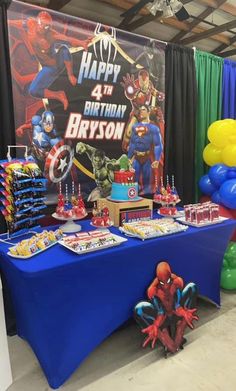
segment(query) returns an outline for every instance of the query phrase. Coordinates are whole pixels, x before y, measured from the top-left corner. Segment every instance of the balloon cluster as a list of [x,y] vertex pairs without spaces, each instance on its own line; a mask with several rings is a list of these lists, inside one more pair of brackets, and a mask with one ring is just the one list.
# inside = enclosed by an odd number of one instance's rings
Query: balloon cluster
[[207,175],[202,176],[199,182],[199,187],[203,194],[210,196],[212,201],[216,203],[224,206],[231,209],[236,209],[236,167],[228,167],[223,164],[217,164],[212,166],[209,171]]
[[225,253],[223,261],[223,267],[221,273],[221,287],[225,289],[236,289],[236,242],[230,242]]
[[222,163],[230,167],[236,166],[236,120],[232,119],[226,119],[213,122],[209,127],[207,133],[208,138],[210,142],[205,148],[203,152],[203,158],[206,164],[210,166],[220,163]]

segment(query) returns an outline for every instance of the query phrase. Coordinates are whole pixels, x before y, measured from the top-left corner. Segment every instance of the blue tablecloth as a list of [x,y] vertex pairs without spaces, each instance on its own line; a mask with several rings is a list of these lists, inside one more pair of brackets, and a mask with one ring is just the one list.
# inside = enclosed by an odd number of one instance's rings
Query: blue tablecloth
[[[0,243],[0,267],[6,277],[15,308],[18,335],[27,340],[34,351],[39,361],[51,387],[56,388],[64,383],[87,355],[114,330],[132,315],[132,311],[136,303],[144,298],[146,289],[154,277],[156,264],[162,260],[167,260],[176,274],[182,276],[186,283],[193,281],[197,284],[200,294],[220,305],[220,274],[223,256],[229,239],[236,225],[236,221],[230,219],[220,224],[198,229],[190,227],[186,232],[160,238],[143,241],[131,238],[126,242],[117,247],[79,256],[59,245],[53,247],[27,261],[15,260],[7,255],[9,245]],[[81,223],[84,230],[91,230],[88,220]],[[120,233],[116,228],[112,228],[113,233]]]

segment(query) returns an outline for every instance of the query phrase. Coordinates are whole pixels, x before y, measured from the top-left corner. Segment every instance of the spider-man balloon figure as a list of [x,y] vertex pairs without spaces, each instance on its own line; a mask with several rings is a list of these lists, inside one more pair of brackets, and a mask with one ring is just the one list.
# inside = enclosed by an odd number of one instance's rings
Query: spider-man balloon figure
[[184,287],[183,279],[173,274],[167,262],[162,262],[157,265],[156,272],[156,277],[147,290],[147,294],[150,301],[138,303],[134,310],[135,319],[142,328],[142,332],[147,335],[143,345],[145,348],[150,342],[153,349],[158,339],[165,348],[165,356],[169,352],[174,353],[183,348],[183,344],[187,341],[183,337],[186,326],[193,328],[193,321],[198,319],[196,313],[197,309],[195,308],[197,292],[195,283],[190,283]]

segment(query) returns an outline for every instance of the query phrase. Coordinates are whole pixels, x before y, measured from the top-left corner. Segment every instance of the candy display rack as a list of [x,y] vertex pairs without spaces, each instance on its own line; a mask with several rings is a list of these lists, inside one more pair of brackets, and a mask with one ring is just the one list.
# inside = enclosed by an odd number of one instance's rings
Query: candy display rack
[[[38,232],[33,231],[41,226],[37,223],[32,227],[19,229],[19,231],[10,230],[7,222],[7,224],[7,232],[0,234],[0,241],[12,245],[14,245],[13,239],[17,239],[23,236],[32,234],[36,234]],[[8,145],[7,149],[7,153],[6,157],[9,164],[14,163],[15,160],[17,164],[23,160],[19,159],[12,158],[12,149],[24,149],[24,162],[35,164],[35,160],[29,159],[28,150],[28,146],[24,145]],[[7,186],[8,190],[5,189],[5,193],[1,193],[5,195],[3,196],[8,198],[13,190],[12,183],[14,183],[14,178],[12,182],[8,182]],[[13,207],[12,213],[17,213],[14,210],[16,207],[15,200],[13,201],[7,201],[5,205]],[[31,209],[35,207],[32,201],[32,207],[27,209],[33,210]],[[45,179],[40,177],[39,182],[40,180],[44,181]],[[37,218],[34,218],[34,221],[37,222]],[[43,217],[42,215],[37,217],[39,218]],[[3,202],[4,198],[0,201]],[[35,186],[32,183],[31,186]],[[41,204],[44,204],[43,200]],[[41,206],[42,208],[47,206]],[[7,221],[5,216],[6,223]]]

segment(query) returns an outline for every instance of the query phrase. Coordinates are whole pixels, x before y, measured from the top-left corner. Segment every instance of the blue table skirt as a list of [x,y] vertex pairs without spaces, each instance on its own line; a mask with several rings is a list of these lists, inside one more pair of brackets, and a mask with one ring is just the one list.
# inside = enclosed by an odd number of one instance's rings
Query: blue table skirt
[[[199,229],[190,227],[186,232],[160,238],[143,241],[131,238],[120,246],[80,256],[58,245],[51,248],[27,261],[15,260],[7,255],[9,245],[0,243],[0,267],[7,280],[14,305],[16,315],[18,335],[27,340],[35,353],[47,378],[49,385],[53,388],[57,388],[65,382],[89,353],[120,325],[129,318],[136,303],[146,297],[145,292],[148,285],[153,280],[157,263],[166,259],[170,264],[174,273],[183,277],[186,283],[192,281],[196,283],[200,293],[220,306],[220,274],[224,251],[236,225],[236,221],[229,220],[220,224]],[[81,223],[83,230],[91,230],[88,220]],[[117,234],[120,233],[115,227],[110,230]]]

